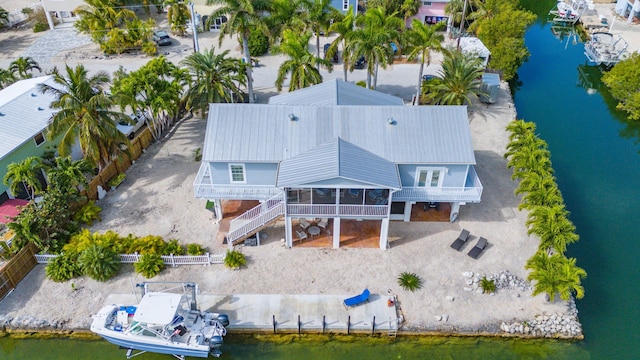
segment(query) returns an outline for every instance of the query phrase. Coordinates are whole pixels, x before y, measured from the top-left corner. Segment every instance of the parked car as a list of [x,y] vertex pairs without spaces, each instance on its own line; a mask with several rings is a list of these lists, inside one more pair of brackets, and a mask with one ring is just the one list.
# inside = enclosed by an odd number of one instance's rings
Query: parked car
[[364,56],[360,56],[362,57],[358,58],[354,64],[354,68],[357,69],[363,69],[365,68],[366,60]]
[[157,31],[153,32],[152,39],[159,46],[167,46],[172,44],[172,41],[167,32],[165,31],[159,30],[161,31]]
[[[330,61],[334,63],[338,63],[339,61],[338,54],[337,50],[333,55]],[[332,44],[325,44],[324,47],[324,58],[327,59],[327,53],[331,45]]]
[[122,120],[118,122],[117,127],[118,130],[125,135],[130,139],[133,139],[137,131],[145,125],[146,116],[144,113],[137,111],[136,113],[128,115],[131,119],[130,121]]

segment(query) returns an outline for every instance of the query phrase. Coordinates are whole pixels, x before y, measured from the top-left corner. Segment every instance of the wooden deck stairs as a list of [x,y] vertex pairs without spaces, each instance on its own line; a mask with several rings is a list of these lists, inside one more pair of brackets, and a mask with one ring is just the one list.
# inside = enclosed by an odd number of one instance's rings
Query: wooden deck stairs
[[273,223],[284,215],[284,203],[283,194],[278,194],[244,213],[231,221],[229,231],[226,236],[227,243],[230,247],[250,237]]

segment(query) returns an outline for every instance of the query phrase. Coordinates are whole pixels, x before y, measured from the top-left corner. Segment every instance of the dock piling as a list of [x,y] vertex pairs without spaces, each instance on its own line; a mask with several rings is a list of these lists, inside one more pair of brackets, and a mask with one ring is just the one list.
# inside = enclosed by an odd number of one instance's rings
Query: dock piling
[[322,333],[324,336],[325,332],[326,323],[325,319],[326,321],[326,317],[327,316],[323,315],[322,324]]
[[277,324],[276,322],[275,315],[272,315],[273,331],[274,334],[276,334],[276,324]]
[[375,331],[375,316],[373,316],[372,327],[372,331],[371,335],[373,336]]
[[347,333],[349,336],[350,332],[350,315],[348,316],[347,325]]
[[301,333],[301,324],[300,315],[298,315],[298,335],[302,334]]

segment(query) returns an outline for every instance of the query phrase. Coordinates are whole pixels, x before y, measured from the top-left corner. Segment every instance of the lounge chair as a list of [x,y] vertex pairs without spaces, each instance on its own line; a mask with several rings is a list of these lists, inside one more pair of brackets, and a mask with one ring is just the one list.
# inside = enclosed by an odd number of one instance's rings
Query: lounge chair
[[478,241],[474,247],[469,251],[468,256],[469,256],[475,259],[483,252],[486,247],[488,243],[486,239],[482,237],[480,237]]
[[463,229],[458,237],[450,246],[452,248],[459,251],[469,238],[470,233],[467,229]]
[[300,231],[296,230],[296,233],[298,237],[298,239],[301,243],[304,239],[307,239],[307,235],[305,231]]
[[348,309],[349,307],[356,306],[368,301],[370,295],[370,291],[366,288],[362,293],[353,297],[345,299],[343,302],[345,307]]

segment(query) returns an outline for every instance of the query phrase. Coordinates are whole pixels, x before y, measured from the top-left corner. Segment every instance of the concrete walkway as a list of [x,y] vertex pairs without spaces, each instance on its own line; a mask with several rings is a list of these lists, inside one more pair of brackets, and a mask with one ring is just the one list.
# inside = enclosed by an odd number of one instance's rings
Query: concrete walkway
[[[197,295],[198,306],[201,310],[228,314],[231,323],[226,328],[232,332],[273,332],[275,318],[275,331],[279,333],[298,333],[298,315],[301,333],[323,333],[323,316],[325,332],[338,333],[378,333],[387,334],[391,331],[397,330],[398,319],[396,306],[388,306],[388,296],[379,294],[371,294],[368,302],[348,309],[343,304],[343,300],[354,295],[278,295],[243,294],[239,295]],[[128,294],[112,294],[106,297],[104,305],[114,304],[129,305],[137,303],[136,296]]]

